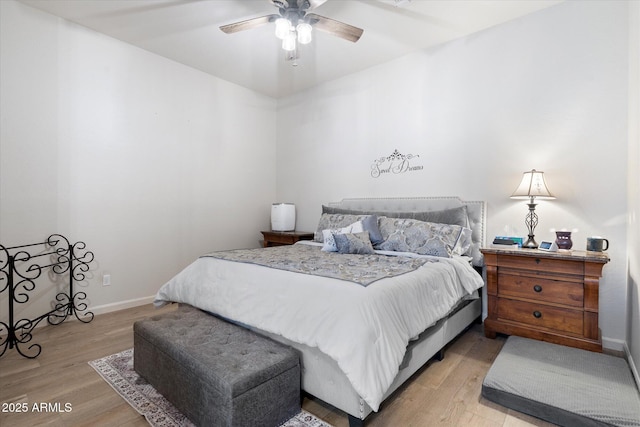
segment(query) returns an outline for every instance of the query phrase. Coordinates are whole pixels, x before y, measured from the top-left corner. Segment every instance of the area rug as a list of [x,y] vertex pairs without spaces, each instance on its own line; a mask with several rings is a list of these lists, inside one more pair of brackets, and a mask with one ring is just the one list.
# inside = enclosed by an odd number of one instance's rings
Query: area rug
[[[151,426],[158,427],[190,427],[194,425],[168,401],[133,370],[133,348],[103,358],[88,362],[109,385],[128,403],[138,412],[145,417]],[[333,427],[308,412],[303,410],[283,424],[282,427]]]
[[640,427],[640,395],[627,362],[622,358],[515,336],[510,336],[485,377],[482,387],[482,396],[501,405],[533,416],[561,426],[602,426]]

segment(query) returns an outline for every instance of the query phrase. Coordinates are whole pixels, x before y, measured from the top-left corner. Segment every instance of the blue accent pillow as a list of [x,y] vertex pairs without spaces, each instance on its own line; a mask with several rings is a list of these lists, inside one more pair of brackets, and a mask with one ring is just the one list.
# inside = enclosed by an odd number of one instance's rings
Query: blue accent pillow
[[322,233],[324,240],[323,246],[321,250],[331,252],[337,252],[337,249],[334,236],[335,234],[354,233],[360,232],[364,231],[363,224],[360,220],[348,226],[340,229],[332,230],[322,230]]
[[368,230],[360,233],[350,233],[340,234],[338,233],[334,234],[335,242],[339,253],[344,254],[376,254],[371,244]]
[[376,214],[370,215],[362,219],[361,222],[362,222],[364,231],[368,231],[369,233],[370,242],[374,245],[381,243],[384,241],[383,237],[378,225],[378,218]]

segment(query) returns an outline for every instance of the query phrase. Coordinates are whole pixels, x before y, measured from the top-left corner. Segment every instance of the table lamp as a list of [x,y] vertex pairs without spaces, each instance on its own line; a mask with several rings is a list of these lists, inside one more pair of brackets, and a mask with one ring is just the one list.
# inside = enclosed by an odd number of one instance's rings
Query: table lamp
[[514,199],[530,199],[528,205],[529,211],[525,219],[525,224],[528,229],[528,240],[523,244],[523,248],[536,249],[538,246],[534,238],[534,232],[535,228],[538,223],[538,217],[535,211],[535,198],[548,199],[555,199],[548,189],[545,181],[543,172],[532,169],[531,171],[525,172],[519,185],[510,197]]

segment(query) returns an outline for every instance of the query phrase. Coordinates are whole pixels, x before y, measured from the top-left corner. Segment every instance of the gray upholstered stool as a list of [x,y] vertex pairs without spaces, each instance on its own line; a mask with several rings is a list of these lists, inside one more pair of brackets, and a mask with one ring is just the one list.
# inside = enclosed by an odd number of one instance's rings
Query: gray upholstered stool
[[236,325],[227,322],[189,306],[180,306],[178,310],[139,321],[134,324],[134,369],[196,425],[205,426],[278,426],[300,411],[300,367],[299,356],[295,350]]

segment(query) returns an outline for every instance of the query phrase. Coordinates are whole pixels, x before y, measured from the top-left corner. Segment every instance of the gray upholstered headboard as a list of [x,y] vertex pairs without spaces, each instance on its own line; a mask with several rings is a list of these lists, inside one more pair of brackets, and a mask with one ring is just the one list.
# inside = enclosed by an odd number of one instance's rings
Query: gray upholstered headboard
[[480,250],[485,243],[486,217],[486,203],[483,201],[464,201],[457,197],[421,197],[399,198],[348,198],[338,202],[329,203],[328,206],[339,208],[374,212],[419,212],[443,210],[462,206],[466,206],[469,220],[469,226],[472,230],[472,243],[471,255],[473,259],[473,265],[479,267],[483,267],[483,258]]

